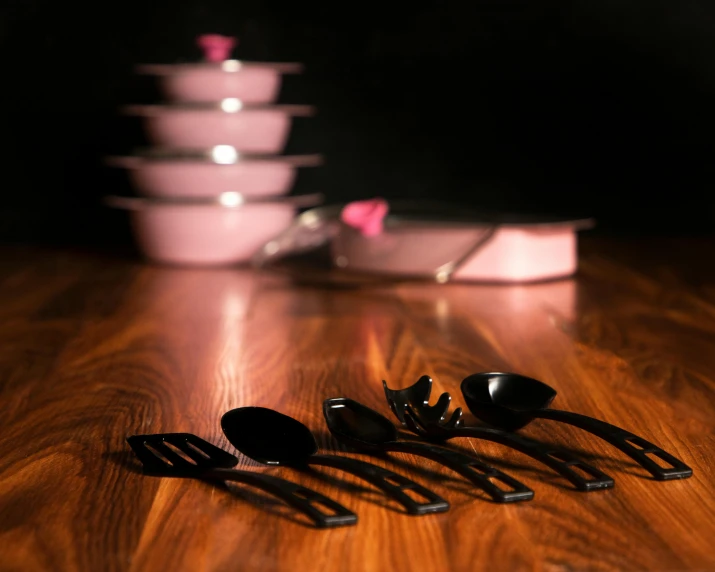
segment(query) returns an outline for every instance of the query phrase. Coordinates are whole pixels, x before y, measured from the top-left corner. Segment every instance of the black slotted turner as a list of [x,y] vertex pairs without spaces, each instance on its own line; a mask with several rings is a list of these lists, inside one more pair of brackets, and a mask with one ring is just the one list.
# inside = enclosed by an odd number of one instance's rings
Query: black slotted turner
[[186,433],[172,433],[168,434],[136,435],[127,438],[128,443],[143,466],[144,473],[151,476],[189,478],[212,480],[233,481],[252,486],[279,498],[311,519],[317,527],[323,528],[357,524],[357,515],[335,501],[313,490],[284,479],[270,475],[233,469],[239,461],[235,456],[192,434]]

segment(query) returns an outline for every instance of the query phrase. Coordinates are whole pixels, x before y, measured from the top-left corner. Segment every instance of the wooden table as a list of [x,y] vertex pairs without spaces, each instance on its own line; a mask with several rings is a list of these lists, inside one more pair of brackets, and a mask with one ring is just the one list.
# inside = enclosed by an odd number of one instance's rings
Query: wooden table
[[[132,259],[94,253],[3,247],[0,258],[0,570],[432,570],[715,570],[715,240],[592,239],[583,244],[580,274],[576,279],[529,286],[403,284],[357,288],[295,285],[284,275],[257,275],[245,270],[181,270],[144,265]],[[237,406],[258,405],[277,409],[309,425],[323,450],[345,452],[325,430],[320,405],[326,397],[349,396],[387,414],[380,381],[404,388],[426,372],[435,379],[435,391],[448,390],[460,404],[459,381],[469,373],[488,370],[517,371],[546,381],[559,391],[556,405],[617,423],[663,446],[694,468],[692,479],[658,483],[621,453],[579,431],[545,421],[523,429],[523,434],[569,446],[617,478],[615,489],[585,494],[524,456],[497,445],[460,439],[452,444],[512,473],[537,491],[533,502],[497,506],[434,463],[400,454],[374,461],[427,484],[452,502],[450,512],[422,517],[407,516],[374,490],[331,470],[305,474],[283,468],[265,468],[242,457],[238,467],[280,475],[324,492],[360,514],[357,527],[314,530],[285,505],[238,485],[226,490],[205,482],[143,476],[124,439],[134,433],[190,431],[231,450],[218,425],[222,413]]]

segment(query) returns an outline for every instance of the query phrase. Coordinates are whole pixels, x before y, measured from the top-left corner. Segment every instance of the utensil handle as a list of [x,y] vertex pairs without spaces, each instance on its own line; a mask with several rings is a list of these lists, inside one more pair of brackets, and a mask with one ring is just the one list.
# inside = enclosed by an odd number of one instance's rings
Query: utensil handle
[[337,502],[313,490],[284,479],[269,475],[232,469],[214,469],[203,472],[200,476],[201,478],[240,482],[255,487],[283,500],[297,510],[310,518],[317,526],[323,528],[350,525],[357,523],[357,515]]
[[[534,491],[519,481],[507,474],[470,456],[441,447],[410,441],[397,441],[386,444],[382,450],[408,453],[428,458],[441,464],[460,474],[486,493],[496,502],[502,503],[524,501],[531,500],[534,496]],[[496,485],[494,481],[500,482],[508,486],[510,490],[504,490]]]
[[[547,409],[539,412],[538,417],[566,423],[577,427],[597,436],[621,450],[652,474],[656,480],[666,480],[683,479],[692,476],[693,470],[676,457],[650,442],[632,433],[603,421],[587,416],[567,411]],[[662,467],[648,456],[654,455],[669,466]]]
[[[478,427],[470,427],[466,428],[457,428],[449,432],[451,436],[471,437],[496,442],[517,450],[552,468],[572,483],[579,490],[587,492],[614,487],[614,482],[613,478],[569,452],[547,444],[542,444],[518,435],[488,428]],[[576,472],[575,468],[581,469],[582,473]]]
[[[409,514],[420,515],[437,512],[446,512],[449,508],[449,503],[434,492],[408,478],[378,466],[360,460],[334,455],[313,455],[307,462],[312,465],[320,465],[335,468],[352,474],[368,482],[381,489],[384,493],[404,506]],[[416,501],[404,491],[412,491],[417,495],[426,500]]]

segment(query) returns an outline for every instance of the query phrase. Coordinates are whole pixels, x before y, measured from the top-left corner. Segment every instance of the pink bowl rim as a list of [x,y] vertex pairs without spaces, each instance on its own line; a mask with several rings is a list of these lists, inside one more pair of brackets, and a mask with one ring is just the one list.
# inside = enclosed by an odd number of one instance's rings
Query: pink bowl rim
[[249,163],[271,163],[286,164],[293,167],[314,167],[321,166],[324,162],[322,154],[286,155],[255,154],[245,153],[235,150],[237,156],[230,162],[217,161],[212,154],[212,148],[205,150],[198,150],[166,149],[162,152],[160,148],[156,148],[156,152],[153,150],[145,153],[140,150],[133,155],[119,156],[109,156],[104,159],[106,165],[119,168],[140,168],[146,164],[171,164],[184,165],[189,163],[212,164],[221,167],[232,166]]
[[190,62],[171,64],[139,64],[135,66],[136,73],[150,75],[169,75],[201,70],[214,71],[220,71],[224,73],[239,73],[245,69],[255,68],[271,70],[284,74],[298,74],[303,72],[304,68],[303,64],[295,62],[264,62],[230,59],[219,62]]
[[323,195],[319,193],[287,196],[257,196],[243,195],[239,193],[231,193],[237,199],[235,204],[226,204],[220,200],[222,196],[229,193],[225,193],[216,197],[188,197],[156,198],[129,196],[111,195],[104,198],[103,202],[109,207],[127,210],[141,210],[166,207],[208,207],[222,209],[234,210],[253,205],[268,204],[291,206],[297,208],[309,208],[317,206],[323,202]]
[[315,114],[315,107],[308,105],[280,104],[279,105],[263,104],[248,104],[244,105],[239,109],[227,111],[222,109],[220,100],[219,102],[193,104],[156,104],[126,105],[119,108],[125,115],[152,116],[156,116],[177,111],[202,113],[211,112],[229,116],[252,111],[273,111],[293,116],[309,116]]

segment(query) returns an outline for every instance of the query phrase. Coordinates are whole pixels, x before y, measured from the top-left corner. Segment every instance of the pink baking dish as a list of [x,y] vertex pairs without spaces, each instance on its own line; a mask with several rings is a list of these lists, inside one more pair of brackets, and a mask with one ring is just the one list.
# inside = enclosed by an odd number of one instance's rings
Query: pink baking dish
[[[366,237],[360,231],[343,224],[332,245],[333,260],[338,267],[358,271],[406,276],[434,276],[437,281],[455,280],[517,282],[533,281],[569,276],[576,272],[577,258],[576,221],[568,223],[518,224],[504,224],[494,229],[487,226],[473,227],[432,224],[392,225],[380,237]],[[464,253],[470,254],[465,260],[459,261]]]
[[153,144],[159,146],[181,148],[206,148],[224,145],[235,147],[245,153],[264,154],[280,153],[284,149],[293,116],[309,116],[314,112],[311,106],[291,105],[261,106],[244,105],[238,99],[225,99],[220,102],[212,104],[144,105],[127,106],[123,109],[127,114],[143,116],[147,134]]
[[215,200],[174,200],[170,201],[130,197],[109,197],[105,200],[111,207],[130,210],[135,238],[139,247],[146,257],[160,263],[183,265],[226,265],[248,261],[260,247],[290,226],[297,208],[317,205],[321,199],[320,195],[308,195],[265,200],[250,200],[236,193],[228,193]]
[[127,169],[133,186],[137,192],[145,196],[161,198],[180,197],[214,197],[229,192],[237,192],[246,197],[283,196],[290,191],[299,167],[320,165],[322,160],[320,155],[288,156],[242,154],[231,146],[217,146],[211,149],[182,151],[173,149],[153,149],[140,152],[133,156],[123,157],[111,157],[107,160],[110,165]]
[[216,35],[199,36],[197,42],[204,54],[204,61],[192,63],[141,65],[137,67],[137,72],[158,76],[161,89],[166,99],[172,102],[211,102],[229,98],[236,98],[247,104],[264,103],[271,103],[276,100],[284,74],[301,73],[302,65],[295,63],[271,63],[251,62],[229,59],[231,52],[237,43],[235,38]]
[[535,216],[486,216],[461,210],[449,212],[436,205],[411,208],[417,203],[411,202],[389,206],[390,211],[397,205],[397,213],[389,215],[386,201],[360,201],[346,206],[316,208],[302,213],[291,226],[255,254],[253,263],[262,266],[287,253],[310,249],[329,240],[334,266],[351,271],[400,277],[432,278],[437,281],[528,282],[566,277],[575,273],[577,268],[577,231],[590,227],[594,223],[590,219]]

